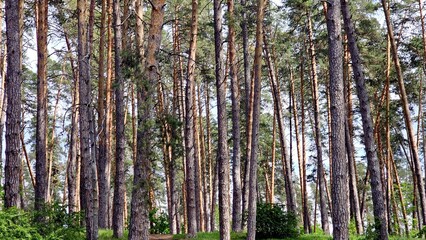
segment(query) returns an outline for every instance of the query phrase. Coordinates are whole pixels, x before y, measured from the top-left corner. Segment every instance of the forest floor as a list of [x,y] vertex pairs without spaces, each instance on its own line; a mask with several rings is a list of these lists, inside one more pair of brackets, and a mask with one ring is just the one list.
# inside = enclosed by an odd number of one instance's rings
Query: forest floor
[[[150,234],[150,240],[169,240],[178,239],[183,240],[187,239],[184,234],[173,235],[159,234]],[[332,237],[326,235],[320,234],[305,234],[295,239],[298,240],[332,240]],[[119,239],[112,237],[112,230],[100,230],[99,235],[99,240],[127,240],[128,236],[126,232],[124,237]],[[198,233],[196,238],[191,239],[193,240],[211,240],[220,239],[218,231],[211,233]],[[246,233],[231,233],[231,240],[246,240]],[[393,236],[389,238],[392,240],[400,240],[419,239],[417,238],[409,238]],[[366,239],[365,236],[351,236],[349,240],[362,240]],[[266,239],[269,240],[283,240],[281,239]]]

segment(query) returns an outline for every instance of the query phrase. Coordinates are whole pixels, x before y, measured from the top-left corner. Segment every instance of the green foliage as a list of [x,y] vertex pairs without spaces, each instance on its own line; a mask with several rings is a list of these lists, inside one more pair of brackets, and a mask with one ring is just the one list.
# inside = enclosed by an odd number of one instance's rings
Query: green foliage
[[256,226],[256,238],[283,238],[287,237],[292,238],[299,236],[298,219],[296,215],[291,213],[285,213],[280,205],[276,204],[268,204],[262,203],[257,205]]
[[32,225],[32,220],[31,215],[21,210],[15,208],[11,208],[0,212],[0,239],[6,239],[39,240],[44,239],[38,232],[36,227]]
[[366,229],[365,234],[361,239],[366,240],[379,240],[380,238],[380,226],[381,224],[379,219],[375,219],[374,224],[369,224]]
[[34,212],[33,217],[33,226],[37,228],[39,233],[46,239],[52,240],[69,239],[71,240],[84,239],[84,228],[79,225],[82,218],[81,213],[73,213],[71,214],[67,213],[67,207],[57,202],[56,202],[51,205],[45,205],[42,210]]
[[155,208],[154,209],[150,211],[149,216],[151,226],[150,227],[150,233],[153,234],[167,234],[170,232],[168,218],[167,214],[163,212],[159,212],[158,214],[158,210],[159,209]]

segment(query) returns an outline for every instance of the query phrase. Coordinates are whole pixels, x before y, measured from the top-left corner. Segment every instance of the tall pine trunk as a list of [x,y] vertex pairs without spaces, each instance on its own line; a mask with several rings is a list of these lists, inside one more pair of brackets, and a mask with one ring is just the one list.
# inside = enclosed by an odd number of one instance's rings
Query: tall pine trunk
[[120,0],[114,0],[113,8],[114,28],[114,32],[115,72],[115,102],[116,106],[115,113],[116,122],[115,127],[116,132],[115,171],[114,186],[113,209],[113,233],[114,237],[119,238],[123,237],[124,225],[125,188],[125,171],[124,167],[125,153],[125,145],[126,141],[125,134],[124,91],[124,80],[121,67],[122,63],[121,55],[122,53],[122,26],[120,4]]
[[134,165],[134,187],[132,192],[131,215],[129,233],[129,239],[148,239],[149,231],[149,215],[150,197],[149,199],[150,185],[151,163],[153,160],[153,153],[150,138],[154,133],[153,125],[155,120],[155,95],[156,89],[155,87],[158,83],[160,75],[158,63],[156,58],[160,49],[162,28],[163,24],[165,0],[156,0],[152,2],[151,22],[149,32],[143,78],[138,80],[138,134],[137,139],[138,148],[137,159]]
[[193,96],[195,81],[195,63],[198,28],[198,0],[192,0],[191,36],[190,40],[189,55],[187,70],[185,94],[185,134],[186,172],[186,202],[187,218],[188,234],[190,237],[194,237],[197,231],[196,213],[195,186],[195,172],[194,145],[195,141],[193,128],[194,124],[193,109],[194,107]]
[[224,75],[222,56],[222,8],[220,0],[214,0],[214,25],[215,47],[215,72],[217,95],[218,121],[218,153],[217,161],[218,159],[219,193],[219,207],[220,239],[230,239],[230,223],[229,208],[230,204],[229,193],[229,174],[230,169],[229,162],[229,157],[227,139],[227,125],[226,102],[226,79]]
[[256,227],[257,183],[257,163],[259,136],[260,111],[261,89],[261,79],[262,75],[261,71],[262,63],[263,30],[263,25],[265,6],[265,0],[257,0],[256,38],[256,42],[254,62],[254,86],[253,90],[254,94],[253,101],[253,126],[252,131],[251,154],[250,163],[249,192],[248,221],[247,240],[254,240],[256,235]]
[[342,0],[342,10],[344,21],[345,29],[348,39],[349,50],[351,54],[352,64],[358,97],[360,102],[360,106],[364,135],[364,139],[365,149],[367,153],[368,168],[370,173],[370,182],[372,190],[374,213],[375,218],[378,219],[380,228],[379,230],[381,239],[388,239],[387,228],[387,221],[384,206],[384,195],[380,179],[380,174],[376,150],[373,134],[373,124],[371,116],[370,104],[364,76],[361,64],[360,56],[356,41],[355,30],[351,20],[348,3],[347,0]]
[[37,65],[37,112],[36,135],[36,182],[37,182],[35,190],[35,210],[41,210],[43,206],[47,201],[48,197],[47,187],[48,185],[47,162],[47,86],[47,60],[48,56],[47,45],[47,37],[48,23],[47,19],[48,11],[48,0],[38,0],[36,9],[37,9],[36,17],[37,21],[36,25],[37,41],[37,54],[38,58]]
[[343,75],[343,51],[341,29],[341,15],[340,0],[335,0],[327,2],[327,13],[328,47],[330,82],[330,100],[332,123],[332,186],[332,197],[333,205],[332,209],[333,229],[333,235],[334,239],[344,240],[349,239],[349,233],[348,229],[349,219],[349,200],[348,170],[345,143],[345,116],[346,114],[345,107]]

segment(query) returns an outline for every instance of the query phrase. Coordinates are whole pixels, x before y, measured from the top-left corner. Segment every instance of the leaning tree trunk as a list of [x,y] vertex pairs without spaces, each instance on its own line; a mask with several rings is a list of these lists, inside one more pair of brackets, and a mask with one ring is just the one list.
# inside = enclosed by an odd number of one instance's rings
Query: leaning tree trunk
[[7,88],[6,131],[5,138],[6,142],[5,159],[4,199],[6,208],[15,207],[19,207],[19,178],[21,169],[20,146],[21,116],[21,76],[22,62],[21,55],[22,51],[21,44],[21,38],[22,30],[19,23],[22,15],[22,9],[23,1],[19,0],[18,4],[13,1],[6,1],[5,6],[6,25],[7,51],[6,90]]
[[137,140],[138,148],[137,159],[134,165],[134,187],[132,192],[131,215],[129,233],[129,239],[135,240],[138,239],[148,239],[149,235],[149,205],[150,201],[149,196],[150,187],[149,180],[149,176],[151,173],[151,162],[153,159],[153,153],[150,139],[154,134],[153,123],[155,120],[155,94],[160,75],[158,63],[156,57],[160,48],[162,28],[164,15],[165,0],[156,0],[152,2],[151,22],[150,26],[146,53],[146,57],[143,78],[138,80],[138,133]]
[[364,142],[367,155],[368,167],[370,174],[370,182],[372,190],[374,213],[375,218],[380,222],[380,229],[376,229],[380,232],[380,239],[388,239],[387,226],[387,221],[384,207],[383,190],[380,178],[380,173],[373,133],[374,128],[371,116],[370,104],[364,76],[359,52],[356,41],[355,30],[352,23],[347,0],[341,0],[343,17],[344,19],[345,31],[347,35],[349,48],[352,61],[352,65],[358,96],[360,103],[360,109],[364,133]]
[[330,100],[332,123],[332,176],[332,197],[333,205],[332,209],[333,229],[333,235],[334,239],[344,240],[349,239],[348,222],[349,224],[349,201],[348,197],[349,193],[348,176],[348,165],[346,160],[345,135],[345,108],[343,74],[343,52],[341,30],[341,15],[340,0],[336,0],[327,2],[327,14],[328,46],[330,81]]
[[88,13],[87,4],[87,0],[80,0],[77,2],[78,14],[78,48],[79,82],[80,108],[80,132],[81,160],[83,172],[84,188],[85,202],[83,203],[85,207],[86,233],[86,238],[90,240],[98,238],[98,199],[97,172],[96,161],[92,157],[91,151],[95,150],[91,149],[90,132],[90,110],[91,103],[90,78],[90,52],[88,40],[88,32],[90,32],[87,19]]
[[229,193],[229,170],[230,172],[227,138],[227,124],[226,101],[226,79],[224,76],[224,72],[222,58],[222,8],[220,0],[214,0],[214,25],[215,47],[215,71],[217,94],[218,122],[218,133],[219,137],[218,142],[218,153],[217,161],[218,159],[219,193],[219,199],[220,239],[230,239],[230,223],[229,208],[230,204]]
[[257,152],[259,137],[260,108],[261,90],[261,79],[262,75],[261,71],[262,63],[263,30],[263,25],[265,6],[265,0],[257,0],[257,17],[255,57],[254,58],[254,83],[253,116],[252,141],[251,149],[249,190],[250,188],[249,194],[248,221],[247,240],[254,240],[256,235],[256,220],[257,188]]
[[417,182],[420,199],[421,213],[423,221],[423,225],[426,225],[426,195],[424,186],[424,182],[421,171],[421,166],[418,151],[411,120],[410,114],[409,104],[405,87],[401,66],[399,60],[397,47],[394,36],[390,18],[390,12],[387,6],[387,0],[382,0],[382,5],[384,10],[388,33],[390,40],[394,63],[396,71],[399,86],[400,96],[402,103],[403,112],[411,151],[411,155],[413,159],[414,167],[414,171],[417,177]]
[[35,189],[35,210],[41,210],[43,206],[47,201],[48,197],[47,186],[48,186],[47,161],[47,89],[47,60],[48,56],[47,45],[47,37],[48,23],[47,19],[48,11],[48,0],[37,0],[37,11],[36,15],[37,22],[36,26],[37,40],[37,53],[38,58],[37,65],[37,111],[36,134],[36,181],[37,183]]

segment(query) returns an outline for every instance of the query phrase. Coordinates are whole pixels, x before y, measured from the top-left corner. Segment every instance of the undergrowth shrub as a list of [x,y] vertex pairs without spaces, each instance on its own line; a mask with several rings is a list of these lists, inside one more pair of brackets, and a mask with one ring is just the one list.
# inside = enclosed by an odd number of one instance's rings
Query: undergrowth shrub
[[66,206],[56,202],[50,205],[45,205],[42,210],[33,212],[33,225],[37,228],[39,233],[46,239],[51,240],[75,240],[84,239],[85,235],[85,230],[80,224],[82,217],[82,213],[73,213],[71,214],[67,213],[67,206]]
[[170,233],[169,225],[168,216],[166,213],[162,212],[158,212],[158,208],[155,208],[149,212],[150,226],[150,233],[153,234],[166,234]]
[[11,239],[34,240],[41,240],[44,238],[37,232],[37,227],[33,226],[32,218],[30,214],[19,209],[15,208],[10,208],[6,210],[0,211],[0,239]]
[[299,236],[298,220],[296,215],[292,213],[288,213],[284,212],[283,207],[277,204],[271,204],[261,203],[257,205],[256,226],[256,239],[267,238],[295,238]]

